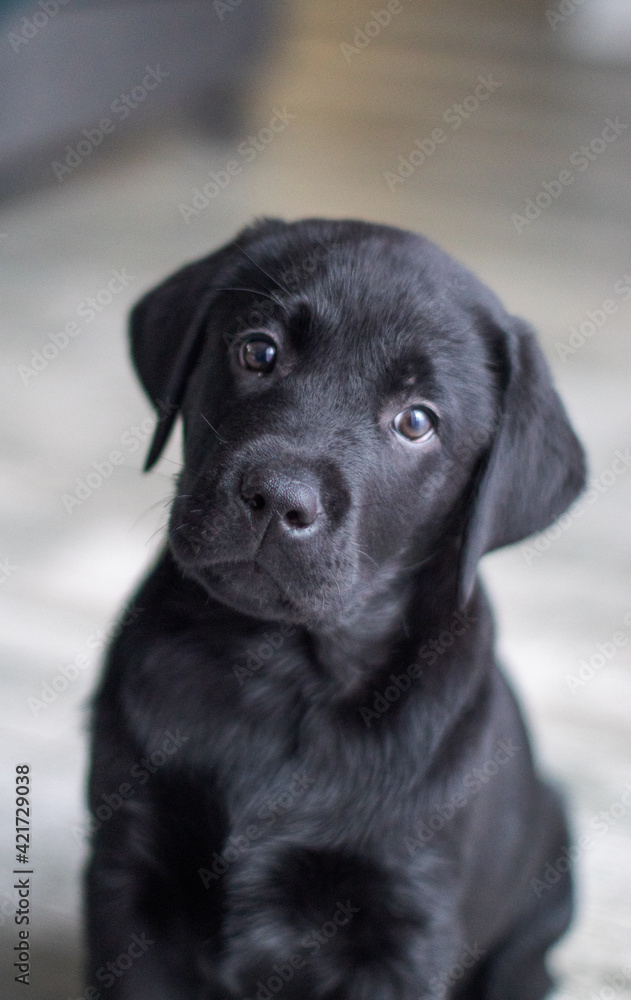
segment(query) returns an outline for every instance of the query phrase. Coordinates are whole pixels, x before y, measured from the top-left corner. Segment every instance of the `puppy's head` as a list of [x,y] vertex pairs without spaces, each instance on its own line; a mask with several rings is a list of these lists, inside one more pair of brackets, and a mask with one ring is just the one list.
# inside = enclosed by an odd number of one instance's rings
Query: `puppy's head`
[[313,220],[290,224],[271,219],[241,233],[233,243],[178,272],[136,305],[130,322],[134,365],[159,417],[147,467],[156,461],[179,411],[184,419],[185,461],[171,513],[169,544],[180,567],[223,602],[257,618],[333,624],[364,605],[372,595],[442,549],[459,552],[459,603],[466,604],[473,587],[477,562],[486,551],[516,541],[549,525],[576,497],[584,482],[583,456],[530,330],[506,313],[497,300],[477,279],[426,239],[391,227],[352,222]]

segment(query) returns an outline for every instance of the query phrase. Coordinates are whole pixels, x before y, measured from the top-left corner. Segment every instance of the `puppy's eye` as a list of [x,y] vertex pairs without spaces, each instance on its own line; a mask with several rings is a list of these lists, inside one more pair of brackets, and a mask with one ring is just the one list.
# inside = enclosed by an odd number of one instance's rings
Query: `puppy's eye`
[[276,358],[276,346],[270,338],[263,336],[256,336],[249,339],[241,346],[239,354],[241,366],[249,370],[266,374],[271,372],[275,366]]
[[435,433],[437,419],[434,413],[425,407],[408,407],[397,415],[393,422],[394,429],[403,438],[415,442],[427,440]]

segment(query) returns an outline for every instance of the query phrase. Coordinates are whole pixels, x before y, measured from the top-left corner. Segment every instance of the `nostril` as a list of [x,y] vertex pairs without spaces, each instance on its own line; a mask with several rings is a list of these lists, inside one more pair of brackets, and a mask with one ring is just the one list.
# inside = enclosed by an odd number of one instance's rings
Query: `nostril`
[[266,503],[264,492],[261,482],[250,474],[246,474],[242,480],[240,488],[240,496],[244,503],[252,510],[260,510],[264,508]]
[[260,493],[256,493],[252,497],[246,498],[246,503],[254,510],[259,510],[264,508],[265,504],[265,499]]
[[280,512],[286,525],[295,529],[303,529],[309,527],[316,519],[320,510],[318,495],[309,485],[295,482],[291,484],[292,488],[285,497],[285,502],[280,507]]
[[290,510],[285,515],[286,522],[292,527],[299,527],[297,528],[307,527],[312,521],[305,512],[297,510]]
[[276,516],[286,528],[294,530],[307,528],[315,521],[321,510],[320,495],[318,490],[308,482],[288,476],[274,470],[253,469],[246,472],[240,484],[240,496],[245,505],[253,512],[261,512],[261,516],[256,519],[261,523],[272,517]]

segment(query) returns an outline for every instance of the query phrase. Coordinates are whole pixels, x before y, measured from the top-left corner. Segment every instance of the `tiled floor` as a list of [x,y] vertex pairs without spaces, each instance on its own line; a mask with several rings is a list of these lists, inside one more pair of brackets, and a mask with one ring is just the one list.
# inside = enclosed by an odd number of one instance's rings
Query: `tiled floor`
[[[158,277],[222,241],[254,214],[354,216],[386,221],[425,232],[475,269],[509,304],[536,325],[572,418],[589,451],[592,475],[602,490],[561,533],[488,558],[484,569],[497,607],[501,652],[528,709],[541,760],[567,792],[577,833],[592,838],[578,862],[578,915],[573,929],[555,954],[564,999],[631,998],[631,983],[620,971],[631,958],[631,811],[620,802],[630,776],[631,667],[631,589],[629,577],[631,467],[611,472],[616,453],[631,445],[630,345],[631,271],[630,127],[609,143],[594,142],[585,170],[575,152],[599,138],[609,119],[629,123],[630,70],[580,66],[561,57],[557,37],[542,15],[513,19],[456,8],[406,3],[371,43],[355,53],[342,48],[371,17],[366,5],[319,0],[296,9],[274,66],[258,93],[252,129],[263,129],[278,107],[288,112],[287,125],[221,194],[185,223],[180,206],[238,150],[180,137],[145,136],[142,142],[6,209],[0,223],[3,382],[2,459],[9,487],[2,492],[0,558],[9,562],[9,576],[0,586],[3,607],[1,864],[0,913],[3,961],[8,963],[14,935],[10,824],[14,764],[27,760],[33,771],[33,1000],[79,996],[79,876],[85,848],[76,830],[82,819],[86,700],[95,680],[99,656],[97,630],[108,622],[157,547],[177,446],[148,478],[139,473],[148,407],[134,382],[126,354],[123,319],[131,302]],[[392,191],[383,177],[439,126],[448,136]],[[70,511],[67,496],[118,446],[126,460]],[[566,169],[574,177],[536,218],[524,224],[511,219]],[[34,375],[34,355],[73,320],[81,329]],[[123,286],[93,319],[80,304],[107,287],[113,271],[124,272]],[[570,685],[583,659],[599,665],[587,683]],[[563,350],[574,326],[592,333],[572,353]],[[2,996],[21,996],[8,965],[2,971]],[[84,651],[90,660],[64,687],[63,672]],[[472,96],[482,76],[489,95],[475,109]],[[623,631],[626,642],[610,657],[612,635]],[[613,299],[615,311],[599,324],[606,299]]]

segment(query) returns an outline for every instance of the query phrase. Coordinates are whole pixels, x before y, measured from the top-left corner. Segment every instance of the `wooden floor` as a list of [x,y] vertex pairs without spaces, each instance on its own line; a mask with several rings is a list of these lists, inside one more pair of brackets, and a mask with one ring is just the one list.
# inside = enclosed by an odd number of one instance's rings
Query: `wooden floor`
[[[85,705],[99,666],[93,635],[115,612],[155,549],[177,455],[176,445],[150,478],[139,475],[148,409],[131,376],[124,338],[124,316],[131,302],[157,278],[220,242],[255,214],[354,216],[397,224],[424,232],[466,262],[516,311],[535,323],[572,418],[587,447],[597,494],[562,531],[487,558],[484,569],[497,609],[500,650],[529,715],[541,764],[566,793],[577,838],[586,838],[578,862],[577,918],[552,960],[561,977],[558,999],[631,998],[631,822],[630,737],[631,706],[630,463],[615,463],[618,452],[631,457],[630,327],[631,311],[631,70],[572,61],[562,31],[517,4],[425,4],[402,0],[399,11],[362,49],[353,40],[371,18],[369,3],[321,1],[287,7],[291,18],[256,98],[251,127],[235,142],[221,146],[183,135],[152,134],[53,187],[8,206],[0,224],[3,379],[2,461],[14,488],[1,496],[2,557],[13,566],[0,591],[7,612],[0,631],[7,650],[2,667],[2,845],[10,845],[13,765],[27,759],[32,766],[34,793],[33,1000],[79,996],[79,876],[85,853],[81,838]],[[278,108],[288,123],[207,207],[183,220],[182,204],[235,154],[240,141],[266,127]],[[23,380],[20,371],[49,338],[77,318],[77,308],[123,269],[126,286],[80,330],[42,371]],[[0,891],[1,959],[7,963],[14,942],[12,856],[3,849]],[[63,501],[115,447],[126,461],[70,511]],[[59,672],[83,652],[89,659],[63,691]],[[425,161],[409,168],[410,151],[424,150]],[[447,137],[431,147],[436,128]]]

